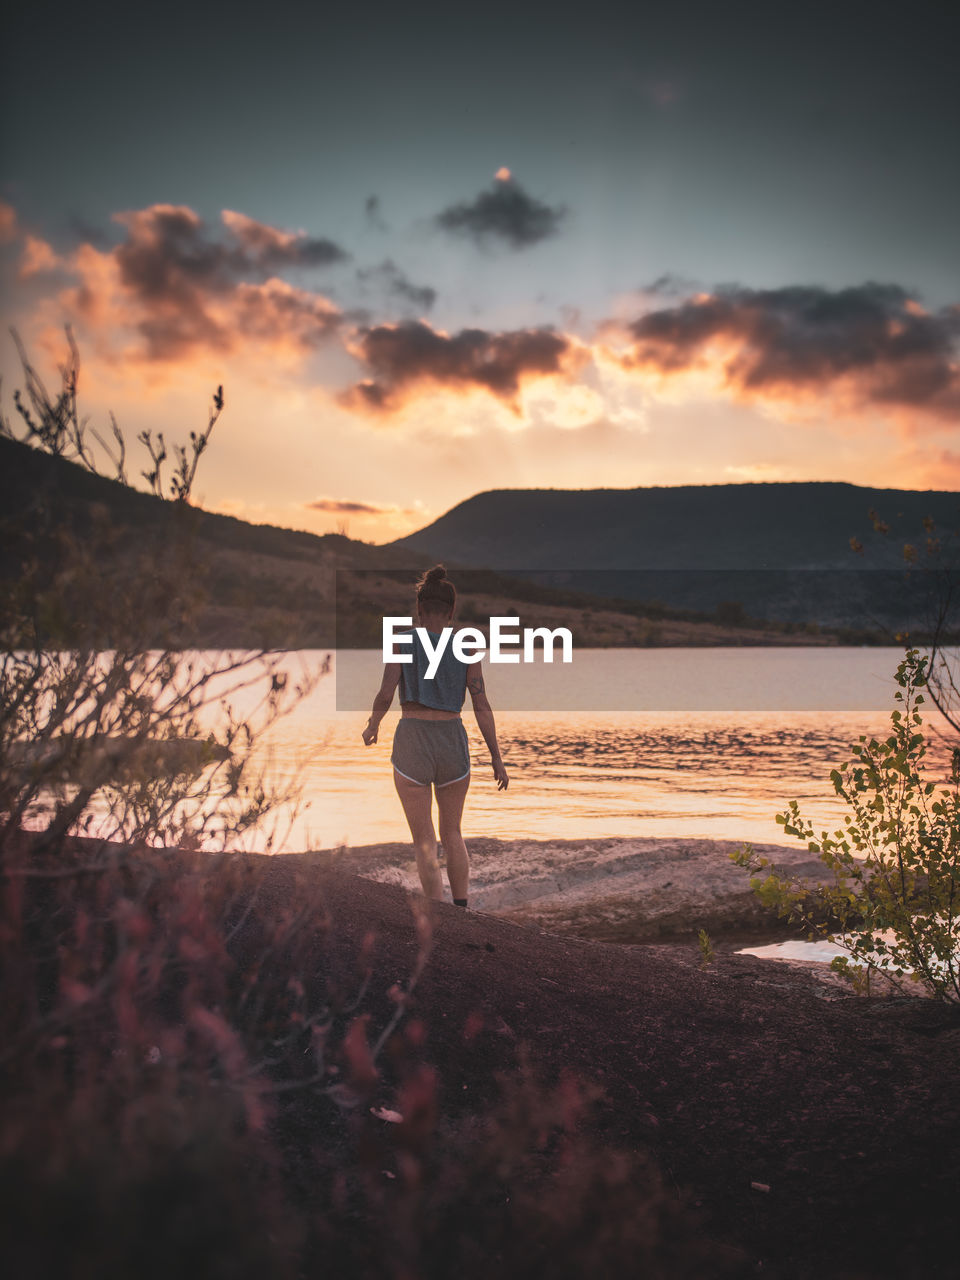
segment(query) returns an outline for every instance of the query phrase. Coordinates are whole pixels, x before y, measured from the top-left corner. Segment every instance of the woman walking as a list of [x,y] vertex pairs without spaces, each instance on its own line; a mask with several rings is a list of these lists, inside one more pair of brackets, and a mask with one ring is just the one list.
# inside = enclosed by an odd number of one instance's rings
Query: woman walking
[[[436,794],[440,843],[444,850],[453,903],[465,908],[468,900],[469,861],[461,830],[461,817],[470,780],[469,746],[460,713],[468,689],[478,725],[488,748],[498,790],[506,790],[509,781],[498,747],[493,713],[486,695],[480,663],[464,664],[447,644],[433,679],[427,679],[428,655],[415,630],[410,633],[411,663],[387,663],[370,717],[362,735],[366,746],[377,742],[379,725],[391,704],[398,685],[401,714],[394,736],[391,758],[395,784],[411,832],[421,884],[426,897],[442,900],[443,890],[432,811],[432,787]],[[443,628],[451,623],[456,602],[456,590],[439,564],[425,574],[416,587],[419,624],[436,641]]]

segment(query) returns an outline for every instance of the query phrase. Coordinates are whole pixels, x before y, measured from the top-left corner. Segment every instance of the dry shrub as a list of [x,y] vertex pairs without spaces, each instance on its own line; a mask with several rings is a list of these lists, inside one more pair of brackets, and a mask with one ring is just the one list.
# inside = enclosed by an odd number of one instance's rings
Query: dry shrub
[[371,986],[373,938],[350,956],[335,948],[320,878],[306,866],[281,864],[265,879],[261,858],[126,852],[78,841],[56,859],[6,867],[0,951],[19,997],[3,1009],[0,1087],[9,1104],[0,1145],[0,1185],[9,1253],[19,1276],[293,1276],[321,1274],[397,1277],[532,1275],[638,1274],[676,1278],[724,1274],[692,1230],[688,1212],[643,1153],[609,1150],[590,1135],[597,1092],[569,1076],[545,1086],[527,1059],[499,1075],[500,1100],[472,1115],[449,1106],[461,1087],[424,1058],[424,1026],[405,1018],[410,992],[430,953],[429,920],[419,917],[420,949],[404,985],[386,993]]
[[292,896],[296,909],[273,909],[258,902],[256,859],[142,852],[78,840],[44,861],[23,842],[31,856],[6,861],[0,949],[12,999],[3,1004],[0,1066],[6,1109],[0,1151],[3,1211],[19,1275],[284,1275],[301,1230],[285,1206],[280,1162],[270,1131],[275,1085],[321,1075],[317,1033],[347,1014],[330,1003],[317,961],[327,915],[315,888],[300,882]]
[[[124,548],[124,531],[94,507],[78,508],[66,523],[58,496],[63,458],[98,472],[76,404],[78,358],[73,341],[60,395],[50,397],[24,356],[29,405],[19,399],[20,435],[0,414],[0,434],[51,455],[46,484],[3,529],[5,554],[0,569],[0,945],[5,999],[0,1009],[0,1221],[11,1275],[103,1280],[181,1276],[260,1280],[313,1275],[408,1277],[644,1274],[675,1277],[721,1274],[691,1239],[684,1214],[643,1156],[608,1151],[589,1137],[590,1092],[570,1079],[546,1089],[527,1066],[503,1077],[500,1103],[478,1116],[453,1118],[437,1068],[425,1061],[414,1026],[397,1036],[432,945],[428,917],[416,918],[419,947],[403,986],[371,991],[371,938],[346,962],[330,945],[330,922],[317,878],[281,860],[267,878],[257,856],[200,851],[234,848],[281,803],[251,767],[256,737],[320,676],[290,688],[275,650],[190,664],[179,651],[204,599],[189,498],[198,460],[224,404],[220,387],[206,428],[174,451],[174,476],[163,479],[164,444],[145,433],[153,494],[173,499],[154,532]],[[264,687],[259,713],[239,718],[227,707],[213,735],[203,715],[217,677]],[[114,423],[116,477],[126,483],[124,438]]]
[[410,1062],[396,1094],[397,1124],[366,1108],[355,1116],[351,1159],[328,1172],[321,1197],[312,1204],[310,1256],[342,1275],[431,1280],[454,1275],[468,1280],[495,1275],[519,1279],[539,1275],[565,1280],[589,1276],[633,1275],[670,1280],[731,1275],[742,1260],[703,1239],[687,1202],[665,1186],[646,1152],[611,1149],[591,1135],[592,1113],[601,1091],[567,1075],[552,1087],[542,1082],[524,1051],[517,1070],[499,1075],[500,1098],[484,1112],[455,1119],[445,1116],[443,1080],[433,1067]]

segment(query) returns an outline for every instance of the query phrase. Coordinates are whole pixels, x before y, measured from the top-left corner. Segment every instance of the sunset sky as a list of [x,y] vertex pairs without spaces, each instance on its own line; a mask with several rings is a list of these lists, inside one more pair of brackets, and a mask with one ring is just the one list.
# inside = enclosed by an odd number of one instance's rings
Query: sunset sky
[[[7,315],[52,387],[70,322],[82,351],[81,408],[102,428],[112,409],[131,439],[146,427],[179,439],[204,423],[211,392],[223,383],[227,406],[196,490],[202,505],[249,519],[382,542],[422,526],[474,492],[495,487],[580,487],[823,479],[881,486],[960,489],[960,9],[943,3],[665,4],[328,6],[277,2],[261,8],[214,4],[17,6],[4,41],[0,263]],[[5,328],[0,348],[5,413],[20,382],[16,349]]]

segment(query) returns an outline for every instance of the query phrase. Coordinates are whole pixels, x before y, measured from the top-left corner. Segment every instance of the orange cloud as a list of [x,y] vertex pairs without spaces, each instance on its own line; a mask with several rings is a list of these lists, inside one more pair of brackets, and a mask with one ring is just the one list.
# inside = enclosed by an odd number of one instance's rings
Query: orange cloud
[[[53,268],[68,275],[31,306],[28,343],[59,361],[64,319],[76,323],[87,370],[95,367],[97,387],[170,394],[193,377],[227,382],[226,360],[248,387],[258,379],[308,394],[287,372],[303,370],[306,358],[332,343],[359,362],[354,384],[338,397],[331,387],[315,386],[327,415],[346,405],[373,423],[390,418],[398,433],[411,438],[427,419],[447,438],[545,432],[578,432],[606,424],[649,433],[704,401],[754,406],[761,415],[851,437],[855,454],[866,434],[886,454],[880,433],[896,428],[907,443],[924,434],[923,468],[915,457],[909,471],[937,486],[937,469],[954,476],[957,456],[929,447],[930,431],[953,427],[960,404],[960,305],[930,312],[898,286],[870,284],[841,290],[795,286],[760,291],[737,286],[707,292],[678,281],[661,280],[646,295],[652,309],[637,317],[637,294],[628,317],[599,327],[592,344],[554,327],[442,330],[422,320],[357,327],[358,313],[345,311],[323,294],[282,280],[282,268],[332,265],[346,256],[336,245],[226,210],[213,229],[190,207],[163,203],[116,215],[125,237],[111,249],[89,242],[60,257],[44,239],[24,232],[11,205],[0,202],[0,238],[19,240],[21,278],[33,278]],[[413,286],[390,259],[357,275],[362,283],[430,304],[432,289]],[[726,457],[731,465],[754,465],[753,457]],[[356,429],[356,419],[342,413],[344,431]]]
[[334,243],[280,230],[228,210],[223,215],[230,242],[211,235],[199,215],[189,207],[160,204],[114,216],[127,232],[124,242],[106,251],[83,243],[67,259],[58,261],[44,242],[29,240],[25,260],[33,272],[57,263],[73,275],[75,282],[60,292],[56,300],[61,313],[93,330],[99,351],[130,362],[179,363],[194,356],[231,354],[253,339],[273,356],[294,363],[325,340],[341,323],[340,309],[319,293],[293,286],[271,273],[284,266],[320,266],[347,257]]
[[314,349],[341,324],[341,311],[331,302],[322,296],[297,288],[278,278],[272,278],[259,285],[244,283],[237,286],[223,310],[223,323],[231,322],[238,335],[264,341],[305,354]]
[[16,239],[19,233],[18,228],[16,211],[13,207],[0,199],[0,243],[9,243]]
[[[960,306],[930,313],[898,286],[870,284],[838,291],[796,285],[762,291],[733,286],[655,308],[633,321],[606,321],[592,346],[554,329],[499,331],[472,329],[448,335],[420,321],[358,329],[347,347],[369,373],[340,399],[348,406],[382,416],[441,391],[459,398],[485,392],[529,421],[534,402],[526,389],[538,381],[558,392],[541,398],[534,416],[545,420],[562,411],[565,426],[624,415],[641,424],[654,402],[725,400],[764,409],[784,422],[826,421],[849,435],[887,423],[906,435],[954,425],[960,404]],[[573,401],[558,394],[563,385],[578,395]],[[641,400],[631,397],[625,388],[632,381]],[[623,386],[608,375],[618,369]]]
[[26,279],[32,276],[53,270],[62,264],[52,247],[47,242],[32,235],[27,234],[19,270],[20,279]]
[[305,236],[305,232],[294,233],[281,230],[259,222],[239,212],[224,209],[220,215],[223,222],[239,242],[255,252],[287,251]]

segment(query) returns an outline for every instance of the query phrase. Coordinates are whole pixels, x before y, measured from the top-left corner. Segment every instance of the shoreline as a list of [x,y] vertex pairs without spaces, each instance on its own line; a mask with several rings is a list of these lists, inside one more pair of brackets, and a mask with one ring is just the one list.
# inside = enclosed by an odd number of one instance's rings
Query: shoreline
[[[580,938],[623,944],[694,940],[701,927],[712,937],[754,936],[786,933],[773,911],[760,905],[750,886],[748,874],[730,861],[729,854],[744,842],[668,837],[534,840],[467,837],[471,865],[470,907],[478,912]],[[302,856],[319,858],[332,868],[416,892],[420,887],[410,843],[390,842],[321,850]],[[827,882],[829,876],[822,864],[805,849],[777,844],[753,844],[754,849],[772,859],[777,868],[803,877],[809,883]]]

